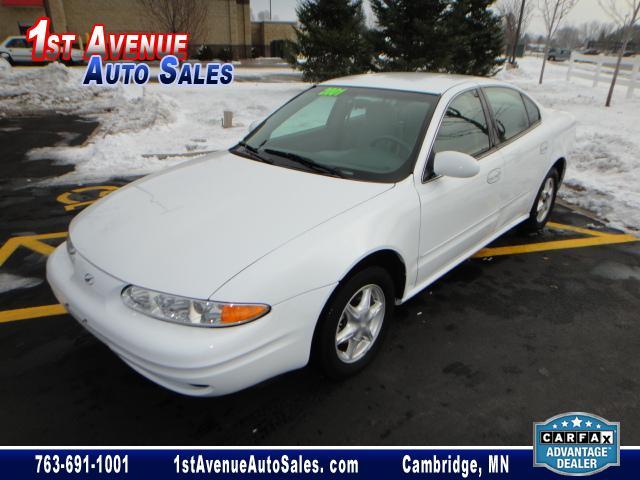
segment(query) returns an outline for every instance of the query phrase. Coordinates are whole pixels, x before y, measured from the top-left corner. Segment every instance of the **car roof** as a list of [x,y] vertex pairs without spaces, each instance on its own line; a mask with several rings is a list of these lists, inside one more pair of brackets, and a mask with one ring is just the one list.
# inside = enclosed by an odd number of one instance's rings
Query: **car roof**
[[391,72],[389,73],[372,73],[336,78],[320,84],[324,86],[343,86],[377,88],[437,94],[441,94],[454,87],[467,84],[471,86],[494,85],[503,83],[498,80],[488,78],[463,75],[433,73],[411,72]]

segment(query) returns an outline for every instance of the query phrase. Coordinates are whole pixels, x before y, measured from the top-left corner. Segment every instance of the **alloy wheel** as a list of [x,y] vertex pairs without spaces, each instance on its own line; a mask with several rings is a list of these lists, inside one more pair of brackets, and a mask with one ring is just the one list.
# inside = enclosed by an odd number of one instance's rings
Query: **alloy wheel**
[[385,309],[386,301],[384,293],[380,285],[370,284],[359,289],[351,298],[343,310],[336,330],[335,341],[336,352],[340,360],[345,363],[354,363],[364,357],[374,344],[381,330],[385,315]]
[[552,206],[554,195],[555,184],[554,180],[551,176],[546,179],[542,189],[539,196],[537,205],[536,210],[536,219],[538,223],[542,223],[546,218],[550,212]]

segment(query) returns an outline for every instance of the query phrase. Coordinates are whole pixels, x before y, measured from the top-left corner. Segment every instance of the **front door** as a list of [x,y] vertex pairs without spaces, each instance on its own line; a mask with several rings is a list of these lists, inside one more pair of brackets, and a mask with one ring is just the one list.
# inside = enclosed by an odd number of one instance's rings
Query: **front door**
[[492,148],[488,117],[477,90],[470,90],[455,97],[449,105],[435,140],[432,155],[440,151],[459,151],[474,156],[479,162],[480,172],[473,178],[431,177],[417,185],[421,206],[420,248],[418,263],[418,284],[427,284],[473,253],[475,248],[494,234],[501,207],[499,199],[499,187],[502,180],[503,158],[502,153]]

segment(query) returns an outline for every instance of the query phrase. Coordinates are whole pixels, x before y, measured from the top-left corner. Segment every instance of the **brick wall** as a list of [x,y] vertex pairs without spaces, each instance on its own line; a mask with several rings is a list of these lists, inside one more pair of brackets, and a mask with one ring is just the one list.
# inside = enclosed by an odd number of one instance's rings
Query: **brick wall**
[[274,41],[290,40],[295,42],[296,38],[295,31],[296,22],[268,21],[262,21],[260,22],[252,22],[251,29],[252,45],[257,56],[264,56],[269,57],[273,55],[272,46]]
[[[160,30],[137,0],[50,0],[54,27],[58,31],[64,30],[76,33],[83,37],[90,32],[94,23],[103,23],[108,31],[119,32],[154,31]],[[202,44],[210,45],[216,53],[223,48],[231,49],[234,58],[247,57],[250,53],[251,43],[250,0],[208,0],[210,4],[200,38],[191,38],[191,45],[193,49]],[[19,34],[17,21],[31,23],[44,13],[44,8],[4,7],[0,2],[0,38]]]
[[0,2],[0,41],[4,40],[6,37],[20,34],[18,23],[24,23],[31,24],[38,18],[44,15],[44,9],[41,7],[10,7],[4,6],[2,2]]

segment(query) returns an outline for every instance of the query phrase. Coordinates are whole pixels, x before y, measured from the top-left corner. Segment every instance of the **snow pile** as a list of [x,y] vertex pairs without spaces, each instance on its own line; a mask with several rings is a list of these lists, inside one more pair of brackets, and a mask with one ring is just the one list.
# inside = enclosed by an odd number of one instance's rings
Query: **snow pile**
[[176,107],[168,97],[157,95],[147,99],[142,96],[143,89],[120,86],[107,88],[81,85],[83,69],[72,69],[56,62],[43,67],[35,68],[7,68],[0,64],[0,111],[2,115],[29,115],[54,112],[87,116],[101,115],[101,132],[105,134],[126,131],[138,131],[159,123],[166,124],[174,120],[173,112]]
[[[192,156],[227,148],[245,136],[249,123],[262,119],[287,100],[309,86],[295,81],[298,73],[286,68],[238,68],[238,82],[225,86],[198,86],[169,88],[156,84],[110,88],[80,86],[82,69],[69,69],[59,64],[35,69],[9,69],[0,62],[0,113],[25,114],[48,110],[92,116],[100,120],[101,126],[85,145],[75,147],[63,146],[34,150],[30,156],[34,159],[48,158],[76,165],[75,172],[56,179],[56,184],[146,174],[186,160]],[[591,81],[579,79],[565,80],[567,63],[548,63],[543,85],[537,83],[542,58],[526,57],[519,60],[520,69],[500,71],[499,77],[521,87],[546,107],[571,112],[577,119],[577,136],[575,148],[570,157],[564,186],[560,193],[563,199],[593,212],[614,226],[640,230],[640,151],[640,92],[631,100],[625,99],[626,87],[618,86],[612,108],[603,107],[608,87],[605,82],[593,89]],[[221,119],[224,109],[234,112],[234,128],[222,129]]]
[[565,185],[560,192],[561,198],[592,212],[613,226],[630,229],[640,230],[640,116],[640,99],[637,91],[633,99],[626,99],[626,86],[617,85],[611,108],[604,105],[609,85],[606,80],[594,88],[591,81],[573,78],[570,82],[566,82],[567,62],[557,64],[547,63],[543,85],[537,84],[542,58],[525,57],[519,60],[520,69],[501,71],[499,77],[520,87],[546,107],[571,112],[577,120],[575,149],[571,153],[565,179]]
[[[29,154],[31,160],[46,159],[75,165],[75,171],[57,179],[52,183],[66,183],[105,179],[115,176],[136,176],[162,169],[197,155],[229,147],[245,135],[249,123],[262,118],[305,87],[299,83],[273,83],[266,85],[250,82],[214,87],[190,87],[168,88],[152,82],[145,86],[123,85],[112,87],[82,86],[81,81],[84,69],[67,68],[58,62],[36,68],[13,68],[0,62],[0,115],[34,115],[54,112],[79,115],[98,120],[100,126],[83,146],[54,146],[32,150]],[[233,110],[235,128],[221,129],[222,110]],[[254,69],[260,71],[260,75],[249,73],[256,77],[291,74],[285,69]]]
[[38,278],[24,277],[19,276],[6,273],[0,273],[0,293],[5,293],[17,289],[22,289],[31,288],[40,284],[44,281]]
[[[201,154],[228,148],[239,141],[248,132],[248,126],[254,121],[264,118],[307,85],[299,83],[258,83],[242,82],[224,86],[207,87],[199,86],[169,88],[156,84],[148,84],[144,88],[132,86],[120,87],[129,94],[132,112],[122,112],[116,107],[110,112],[100,115],[101,127],[84,145],[51,147],[35,149],[28,154],[31,160],[48,159],[75,165],[75,171],[46,183],[66,183],[103,180],[115,176],[133,176],[147,174],[179,163]],[[171,123],[161,117],[143,129],[138,127],[143,123],[133,115],[140,111],[150,119],[152,112],[159,112],[153,106],[166,101],[166,95],[172,96],[169,108],[173,109]],[[224,109],[234,112],[233,128],[223,129],[221,123]],[[133,124],[136,128],[128,128],[127,124]],[[149,104],[149,112],[144,111]]]

